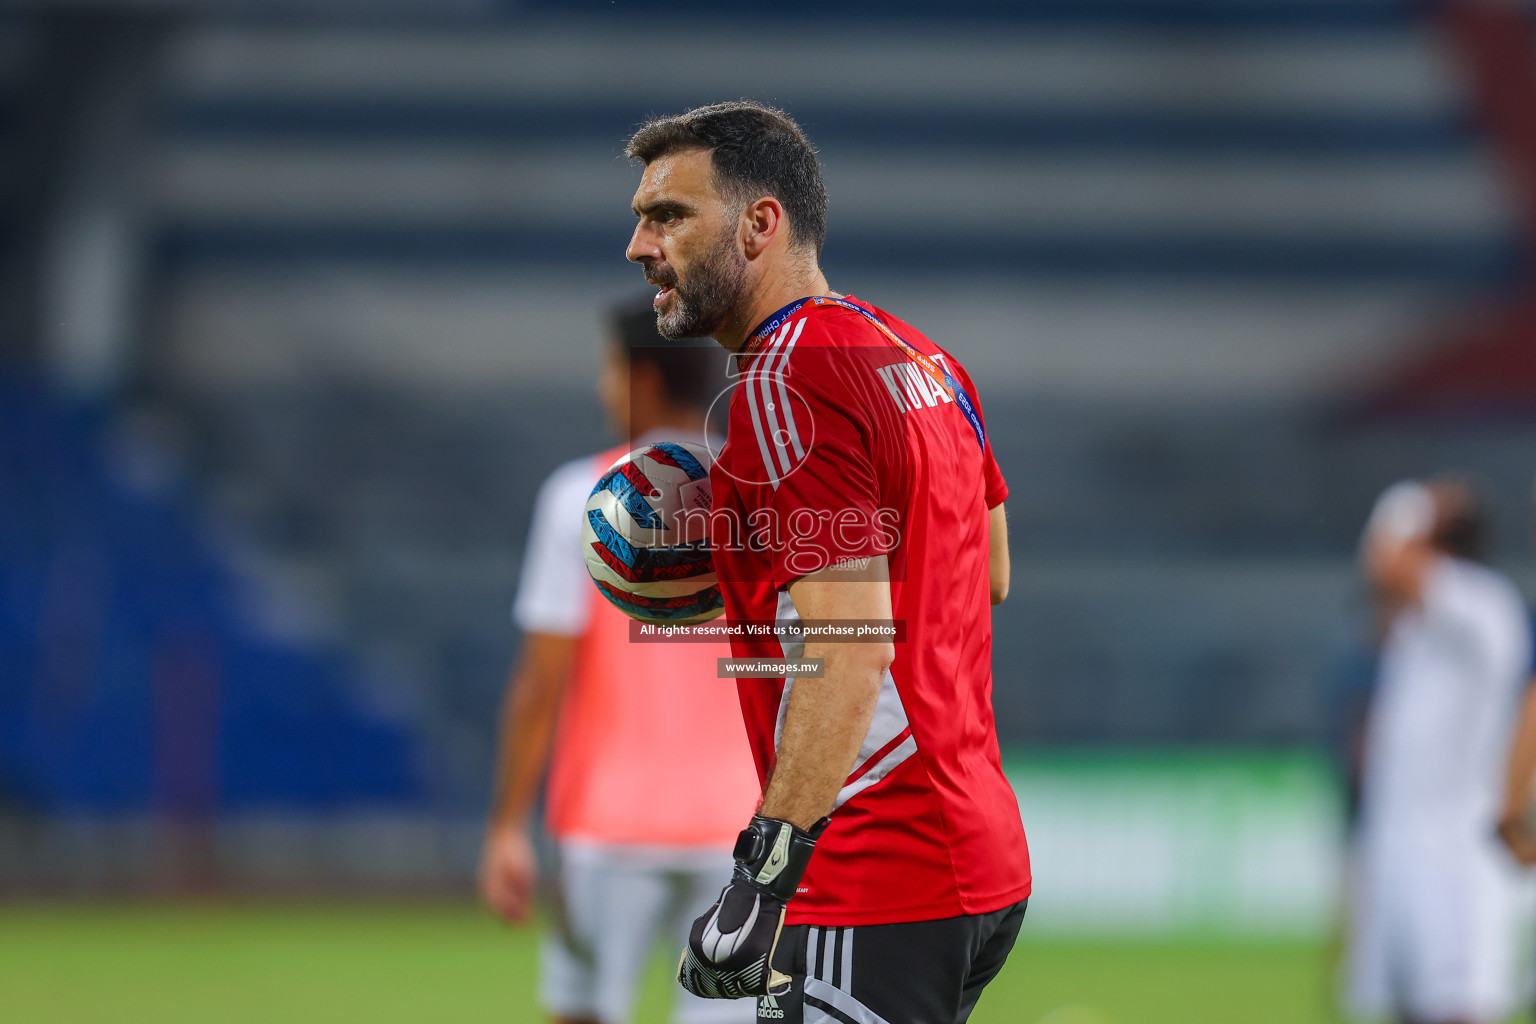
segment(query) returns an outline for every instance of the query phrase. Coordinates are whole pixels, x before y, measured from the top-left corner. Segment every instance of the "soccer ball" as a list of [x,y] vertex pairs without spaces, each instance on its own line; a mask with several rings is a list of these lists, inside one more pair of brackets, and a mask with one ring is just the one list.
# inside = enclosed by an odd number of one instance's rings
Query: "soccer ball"
[[607,469],[588,498],[583,525],[583,550],[587,567],[600,592],[615,606],[634,619],[653,624],[686,625],[712,619],[723,611],[723,600],[716,576],[706,530],[712,497],[708,473],[714,455],[703,445],[680,442],[661,442],[630,452]]

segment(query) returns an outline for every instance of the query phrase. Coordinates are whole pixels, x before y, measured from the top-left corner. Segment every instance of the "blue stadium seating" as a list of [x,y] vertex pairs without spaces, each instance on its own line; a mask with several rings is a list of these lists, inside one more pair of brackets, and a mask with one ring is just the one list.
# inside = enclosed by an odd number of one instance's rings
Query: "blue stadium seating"
[[30,379],[0,378],[0,802],[36,812],[209,814],[257,807],[320,811],[355,803],[408,805],[424,798],[418,738],[399,722],[381,714],[360,695],[358,666],[331,652],[290,649],[257,635],[240,614],[236,579],[199,534],[197,503],[185,495],[145,496],[114,479],[102,440],[111,423],[111,410],[67,406]]

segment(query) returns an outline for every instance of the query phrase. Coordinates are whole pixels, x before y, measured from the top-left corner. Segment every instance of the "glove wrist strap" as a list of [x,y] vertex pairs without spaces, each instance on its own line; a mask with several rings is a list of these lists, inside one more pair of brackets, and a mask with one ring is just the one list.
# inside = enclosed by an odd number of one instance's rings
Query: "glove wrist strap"
[[787,903],[793,896],[814,850],[816,841],[827,826],[829,819],[823,818],[806,831],[786,821],[755,814],[749,825],[739,836],[733,852],[736,862],[734,876],[754,888]]

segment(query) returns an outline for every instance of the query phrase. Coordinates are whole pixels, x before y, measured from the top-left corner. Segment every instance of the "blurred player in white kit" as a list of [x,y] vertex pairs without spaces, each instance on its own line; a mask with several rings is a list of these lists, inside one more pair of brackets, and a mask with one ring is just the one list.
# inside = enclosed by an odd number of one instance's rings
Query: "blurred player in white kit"
[[1362,565],[1381,609],[1382,641],[1378,683],[1365,733],[1361,818],[1355,871],[1347,983],[1353,1008],[1369,1018],[1390,1017],[1413,1024],[1492,1024],[1508,1015],[1516,1005],[1518,897],[1515,868],[1496,838],[1508,741],[1531,662],[1530,627],[1523,600],[1511,581],[1480,563],[1487,519],[1471,489],[1459,480],[1398,483],[1381,496],[1362,541]]

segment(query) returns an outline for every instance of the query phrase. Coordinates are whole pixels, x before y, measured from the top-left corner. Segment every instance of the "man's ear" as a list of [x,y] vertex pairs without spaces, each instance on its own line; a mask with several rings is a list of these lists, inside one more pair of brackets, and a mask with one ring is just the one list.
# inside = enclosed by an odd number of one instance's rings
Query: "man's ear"
[[766,250],[780,231],[784,230],[787,226],[782,205],[777,199],[767,196],[747,205],[742,212],[742,238],[745,256],[750,259],[755,258]]

